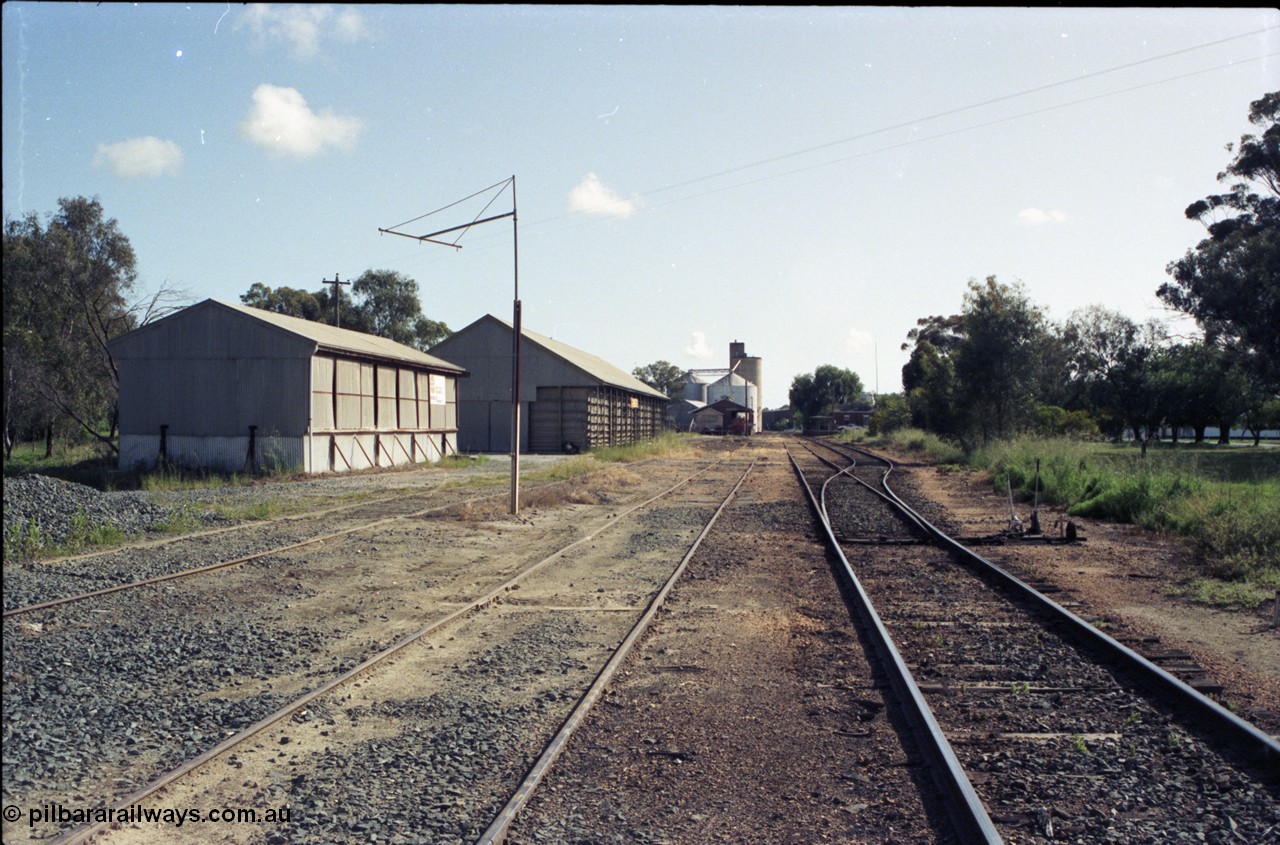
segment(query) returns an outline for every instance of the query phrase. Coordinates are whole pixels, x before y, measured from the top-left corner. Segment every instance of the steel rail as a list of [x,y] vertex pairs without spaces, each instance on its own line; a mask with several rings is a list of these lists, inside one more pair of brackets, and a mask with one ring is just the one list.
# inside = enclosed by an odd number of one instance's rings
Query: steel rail
[[531,798],[567,745],[570,738],[585,719],[638,640],[649,627],[667,596],[686,569],[690,561],[758,462],[753,460],[694,541],[682,559],[585,694],[506,804],[474,845],[499,845],[504,842],[516,817]]
[[[494,493],[422,509],[409,513],[380,518],[351,527],[305,539],[236,558],[106,587],[91,591],[4,610],[0,618],[7,618],[128,590],[207,573],[239,565],[265,557],[386,525],[401,520],[415,519],[430,514],[505,496],[505,493]],[[303,520],[347,510],[394,501],[397,497],[395,496],[284,517],[280,520]],[[194,538],[205,537],[246,527],[238,525],[161,541],[155,545],[175,543]],[[119,553],[124,547],[82,556],[86,558]],[[545,488],[565,483],[564,481],[548,482]],[[428,493],[434,494],[440,491],[433,487]],[[68,558],[61,561],[81,558]]]
[[[708,464],[667,489],[615,515],[596,529],[529,566],[499,586],[439,619],[419,628],[347,671],[271,713],[252,725],[159,777],[127,796],[112,803],[108,808],[115,811],[126,808],[155,794],[191,772],[290,717],[301,708],[377,666],[428,634],[439,629],[465,615],[489,605],[514,587],[520,580],[592,540],[633,513],[663,498],[709,470],[717,464]],[[50,845],[76,845],[89,841],[110,826],[108,822],[84,824],[51,840]]]
[[855,593],[854,609],[870,638],[877,655],[895,693],[900,710],[918,737],[920,749],[930,763],[930,770],[945,799],[950,816],[962,841],[969,843],[1004,843],[1002,839],[935,718],[916,682],[837,540],[824,508],[819,503],[793,455],[788,451],[788,457],[813,510],[824,529],[828,545],[839,561],[847,584]]
[[[842,475],[846,475],[872,493],[883,500],[893,508],[898,509],[898,502],[882,491],[851,473],[857,466],[857,462],[845,455],[852,462],[848,467],[841,469],[831,462],[821,457],[806,442],[805,448],[834,469],[838,470],[836,475],[830,477],[823,483],[821,493],[821,511],[826,514],[826,491],[829,484],[834,480]],[[913,524],[928,536],[932,537],[929,527],[919,519],[915,513],[909,510],[903,513]],[[892,469],[891,464],[881,476],[881,482],[888,491],[887,478]],[[879,461],[883,459],[876,457]]]
[[[1197,726],[1223,737],[1235,751],[1252,761],[1280,768],[1280,741],[1225,708],[1168,672],[1046,596],[1031,586],[957,541],[916,513],[916,517],[938,542],[975,568],[978,572],[1049,615],[1064,626],[1066,632],[1076,643],[1118,663],[1127,673],[1154,694],[1162,696],[1160,702],[1173,707],[1192,719]],[[912,513],[916,512],[886,484],[885,489],[901,508]],[[856,447],[844,447],[884,461],[893,467],[889,459]]]

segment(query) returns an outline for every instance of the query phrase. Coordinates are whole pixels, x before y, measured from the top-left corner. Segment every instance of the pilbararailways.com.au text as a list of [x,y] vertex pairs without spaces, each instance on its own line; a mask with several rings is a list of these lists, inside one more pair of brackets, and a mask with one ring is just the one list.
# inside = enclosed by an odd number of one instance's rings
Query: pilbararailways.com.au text
[[[55,824],[63,826],[90,824],[144,824],[148,823],[165,824],[180,827],[187,823],[202,824],[226,824],[289,823],[290,808],[286,806],[278,808],[260,810],[253,808],[217,808],[206,810],[194,808],[150,808],[138,806],[86,808],[53,803],[25,810],[29,828],[41,824]],[[23,815],[22,808],[11,805],[4,807],[4,819],[10,822],[19,821]]]

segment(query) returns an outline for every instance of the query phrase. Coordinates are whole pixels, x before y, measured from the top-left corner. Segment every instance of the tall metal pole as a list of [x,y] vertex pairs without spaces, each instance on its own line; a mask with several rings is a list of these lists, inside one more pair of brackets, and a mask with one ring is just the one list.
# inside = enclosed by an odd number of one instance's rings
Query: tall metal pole
[[516,209],[516,184],[514,174],[511,179],[513,198],[513,272],[514,286],[513,311],[512,409],[510,514],[519,514],[520,415],[520,374],[522,325],[521,320],[521,304],[519,296],[518,255],[518,235]]
[[[519,514],[520,392],[521,304],[519,297],[518,258],[518,236],[515,175],[511,179],[493,186],[485,191],[510,184],[512,189],[512,212],[492,216],[418,236],[396,231],[399,226],[388,229],[379,228],[379,232],[414,238],[421,242],[430,242],[461,249],[461,244],[434,240],[438,236],[458,231],[464,231],[481,224],[498,220],[510,216],[513,223],[513,272],[514,282],[512,356],[511,471],[510,514]],[[338,284],[336,275],[333,284]]]

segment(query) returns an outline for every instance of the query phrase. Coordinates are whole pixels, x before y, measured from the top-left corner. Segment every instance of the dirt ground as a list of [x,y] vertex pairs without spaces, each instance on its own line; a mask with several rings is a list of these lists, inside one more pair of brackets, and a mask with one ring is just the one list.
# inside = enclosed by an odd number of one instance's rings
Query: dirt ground
[[656,620],[521,815],[507,841],[511,844],[624,842],[642,845],[725,842],[782,845],[817,843],[949,842],[931,784],[906,746],[841,597],[822,543],[807,526],[810,514],[777,438],[751,441],[762,459],[696,556]]
[[[1280,629],[1271,626],[1272,610],[1268,605],[1257,611],[1227,611],[1194,604],[1170,595],[1170,588],[1197,573],[1193,552],[1186,541],[1129,526],[1076,518],[1085,542],[1069,546],[1005,546],[980,548],[979,553],[1021,577],[1032,577],[1061,587],[1064,592],[1053,597],[1060,603],[1072,602],[1071,610],[1090,620],[1101,620],[1107,633],[1122,640],[1159,636],[1161,648],[1186,650],[1225,690],[1219,699],[1266,731],[1280,734]],[[975,474],[907,464],[899,470],[926,496],[942,505],[967,537],[997,534],[1009,524],[1008,503]],[[1062,514],[1042,507],[1041,523],[1046,534]],[[1020,504],[1015,508],[1023,524],[1029,524],[1030,505]]]

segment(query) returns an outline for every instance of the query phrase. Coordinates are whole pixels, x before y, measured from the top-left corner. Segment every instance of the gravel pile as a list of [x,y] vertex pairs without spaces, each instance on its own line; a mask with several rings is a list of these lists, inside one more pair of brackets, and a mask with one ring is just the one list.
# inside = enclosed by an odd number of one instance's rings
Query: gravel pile
[[96,526],[108,526],[118,529],[128,536],[156,530],[174,518],[178,511],[152,503],[137,492],[102,492],[88,486],[39,475],[28,475],[3,481],[4,506],[3,525],[6,544],[21,531],[32,537],[36,532],[45,544],[60,545],[72,538],[77,531]]

